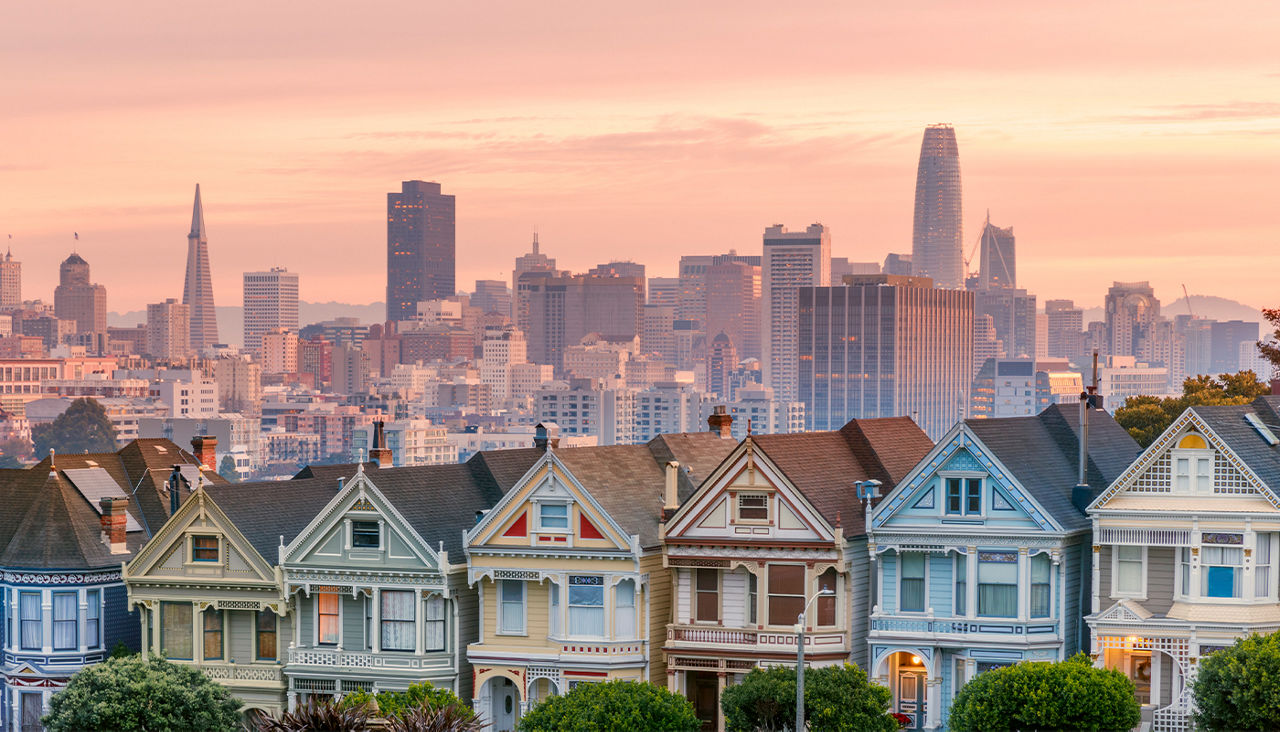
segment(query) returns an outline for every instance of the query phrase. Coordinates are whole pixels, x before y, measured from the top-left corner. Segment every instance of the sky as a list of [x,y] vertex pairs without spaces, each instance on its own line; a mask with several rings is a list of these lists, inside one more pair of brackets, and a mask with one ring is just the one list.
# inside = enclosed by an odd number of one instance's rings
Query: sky
[[1274,308],[1280,259],[1280,53],[1280,3],[770,2],[363,2],[71,3],[1,3],[0,228],[24,270],[24,297],[51,300],[59,261],[77,249],[120,313],[181,294],[193,190],[201,183],[218,305],[239,305],[242,272],[281,266],[300,272],[303,300],[372,303],[385,295],[385,195],[407,179],[435,180],[457,197],[458,285],[467,290],[476,278],[505,278],[537,230],[544,251],[575,272],[614,258],[642,261],[651,276],[673,276],[681,253],[760,252],[763,228],[778,222],[796,230],[818,220],[832,228],[833,255],[866,262],[910,249],[915,170],[923,127],[942,121],[956,126],[962,168],[966,257],[986,216],[1017,235],[1019,283],[1044,299],[1063,297],[1096,307],[1112,281],[1150,280],[1166,303],[1188,290]]

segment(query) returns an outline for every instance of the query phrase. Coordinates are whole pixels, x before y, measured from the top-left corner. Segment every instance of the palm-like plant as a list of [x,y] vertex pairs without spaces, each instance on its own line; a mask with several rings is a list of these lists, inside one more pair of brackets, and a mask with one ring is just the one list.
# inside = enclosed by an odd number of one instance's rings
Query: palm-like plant
[[324,730],[328,732],[362,732],[370,729],[371,710],[363,705],[347,705],[337,704],[329,700],[320,700],[313,698],[293,711],[284,713],[277,718],[263,716],[254,722],[256,732],[308,732],[314,730]]

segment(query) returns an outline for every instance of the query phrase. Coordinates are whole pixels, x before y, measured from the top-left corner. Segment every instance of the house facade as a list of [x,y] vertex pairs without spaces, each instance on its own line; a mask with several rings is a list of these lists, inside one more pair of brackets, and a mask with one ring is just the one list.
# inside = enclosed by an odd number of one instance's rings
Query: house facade
[[1086,449],[1081,452],[1081,409],[1056,405],[1033,417],[971,420],[955,425],[930,453],[872,510],[868,552],[873,561],[874,606],[870,613],[870,675],[893,692],[893,710],[911,717],[910,729],[943,729],[952,700],[968,680],[987,670],[1024,661],[1060,661],[1084,648],[1082,609],[1090,578],[1090,527],[1083,508],[1128,466],[1139,450],[1131,437],[1102,410],[1089,410]]
[[1145,720],[1152,730],[1187,730],[1192,709],[1191,685],[1202,657],[1252,633],[1266,634],[1280,630],[1280,606],[1277,602],[1277,558],[1280,546],[1280,397],[1262,397],[1245,406],[1191,406],[1088,508],[1093,530],[1092,601],[1087,620],[1096,665],[1121,670],[1133,680]]
[[[725,729],[719,700],[724,690],[758,665],[795,664],[798,642],[795,628],[800,612],[805,612],[806,663],[815,667],[852,661],[866,668],[867,555],[862,521],[865,509],[854,484],[871,480],[892,487],[933,444],[908,418],[856,420],[836,431],[745,438],[687,501],[672,504],[673,512],[663,528],[663,554],[674,594],[664,647],[668,688],[689,698],[707,729]],[[675,485],[667,489],[675,499]]]

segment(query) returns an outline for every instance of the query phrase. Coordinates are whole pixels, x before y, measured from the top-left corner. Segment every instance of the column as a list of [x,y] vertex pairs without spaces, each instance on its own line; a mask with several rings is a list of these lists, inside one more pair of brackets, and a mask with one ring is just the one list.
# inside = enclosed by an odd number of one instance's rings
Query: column
[[[936,669],[929,674],[926,684],[926,710],[925,729],[936,729],[940,728],[941,676]],[[938,649],[934,649],[936,665],[939,656]]]
[[422,596],[422,592],[419,588],[414,588],[415,604],[415,651],[416,655],[420,656],[424,653],[423,622],[423,617],[425,610],[425,604]]
[[145,660],[149,658],[150,643],[149,622],[149,609],[144,605],[141,606],[139,615],[141,624],[140,642],[142,658]]
[[717,732],[725,732],[725,721],[723,713],[720,708],[720,703],[722,696],[727,684],[726,678],[727,674],[724,670],[717,671],[717,683],[716,726]]
[[87,596],[85,588],[80,588],[77,590],[78,620],[77,631],[79,653],[84,654],[87,649]]
[[161,615],[162,602],[156,601],[151,604],[153,608],[147,611],[150,615],[152,620],[152,637],[153,647],[157,656],[163,657],[163,650],[161,646],[161,626],[162,622]]
[[668,668],[667,671],[667,690],[673,693],[678,692],[676,674],[677,673],[674,669]]
[[[1092,585],[1091,612],[1095,614],[1100,612],[1100,553],[1101,547],[1096,544],[1092,546]],[[1175,574],[1175,585],[1176,587],[1177,578]]]
[[1019,547],[1017,556],[1018,608],[1017,619],[1023,623],[1028,619],[1030,585],[1028,547]]
[[977,603],[978,593],[977,588],[979,567],[977,546],[967,546],[966,603],[968,617],[977,617],[978,612]]
[[51,595],[49,591],[45,590],[39,590],[41,598],[42,626],[41,625],[43,652],[47,654],[52,651],[52,632],[53,620]]
[[370,644],[373,653],[378,653],[381,651],[380,614],[380,602],[381,588],[375,588],[370,600],[372,603],[371,611]]
[[1160,707],[1161,696],[1162,688],[1161,687],[1163,659],[1164,654],[1158,651],[1153,650],[1151,654],[1151,666],[1150,703],[1156,708]]
[[193,639],[192,659],[194,663],[199,664],[203,662],[203,610],[199,603],[192,603],[193,611]]

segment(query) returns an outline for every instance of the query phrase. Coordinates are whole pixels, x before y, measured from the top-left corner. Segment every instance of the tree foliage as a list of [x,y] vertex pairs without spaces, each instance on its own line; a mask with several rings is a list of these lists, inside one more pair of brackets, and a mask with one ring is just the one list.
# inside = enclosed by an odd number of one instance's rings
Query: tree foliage
[[454,707],[465,713],[465,717],[475,718],[468,705],[449,689],[437,688],[426,682],[409,685],[406,691],[382,691],[374,695],[362,691],[343,696],[343,704],[349,706],[353,705],[369,707],[379,716],[387,718],[404,717],[410,713],[420,709],[443,709]]
[[[854,664],[808,669],[805,673],[805,716],[811,729],[838,732],[882,731],[889,732],[898,729],[898,724],[888,712],[892,697],[887,688],[869,682],[865,673]],[[727,729],[736,732],[748,732],[789,729],[795,722],[796,677],[794,668],[788,667],[757,668],[748,673],[741,683],[726,687],[721,698]]]
[[95,400],[88,398],[74,400],[65,412],[50,423],[32,426],[32,435],[35,454],[41,458],[46,457],[51,448],[61,454],[96,453],[114,452],[116,448],[116,438],[115,431],[103,407]]
[[1257,345],[1262,356],[1272,364],[1274,374],[1280,374],[1280,308],[1275,309],[1263,309],[1262,313],[1265,318],[1274,329],[1274,333],[1269,341],[1259,341]]
[[84,668],[72,677],[67,687],[51,697],[50,712],[42,719],[46,729],[55,732],[174,730],[226,730],[239,728],[239,703],[226,688],[212,681],[196,668],[171,663],[159,658],[144,659],[138,655],[130,655]]
[[579,684],[566,694],[550,697],[536,706],[521,718],[518,728],[522,732],[594,732],[598,730],[614,730],[666,732],[698,732],[700,724],[693,707],[683,696],[649,683],[628,681]]
[[1269,393],[1269,385],[1261,383],[1254,371],[1242,371],[1235,374],[1222,374],[1217,377],[1204,375],[1188,378],[1182,383],[1183,394],[1178,397],[1135,396],[1129,398],[1115,413],[1115,420],[1129,432],[1142,447],[1147,447],[1188,407],[1205,405],[1246,404],[1258,397]]
[[372,714],[371,709],[364,705],[342,704],[325,699],[311,698],[292,711],[284,712],[279,716],[259,715],[253,724],[257,732],[310,732],[318,730],[329,732],[363,732],[370,729],[369,720]]
[[1193,688],[1196,710],[1193,718],[1198,729],[1212,730],[1233,729],[1268,730],[1280,729],[1280,633],[1264,636],[1254,635],[1237,641],[1230,647],[1207,655],[1201,660]]
[[230,455],[225,455],[219,463],[218,474],[229,482],[238,482],[240,476],[236,466],[235,459]]
[[1088,730],[1092,732],[1130,730],[1139,724],[1141,715],[1131,680],[1119,671],[1094,668],[1086,655],[1081,653],[1065,661],[1056,663],[1026,662],[980,674],[965,685],[952,703],[948,727],[955,732],[998,732],[1020,730]]

